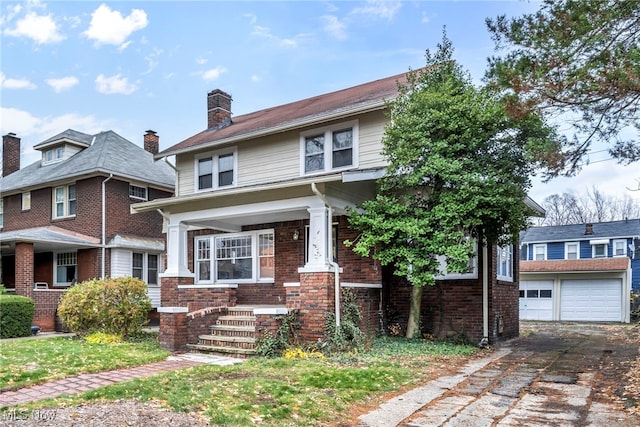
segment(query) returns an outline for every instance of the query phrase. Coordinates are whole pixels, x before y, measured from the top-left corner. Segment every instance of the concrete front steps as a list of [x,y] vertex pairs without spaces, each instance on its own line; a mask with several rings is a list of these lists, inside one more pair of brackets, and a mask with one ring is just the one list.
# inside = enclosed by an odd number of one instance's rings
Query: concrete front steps
[[204,352],[233,357],[246,358],[255,354],[256,340],[256,318],[254,314],[254,307],[250,306],[237,306],[233,307],[229,307],[226,314],[219,317],[215,325],[209,326],[209,334],[199,336],[198,344],[187,344],[187,348],[192,351]]

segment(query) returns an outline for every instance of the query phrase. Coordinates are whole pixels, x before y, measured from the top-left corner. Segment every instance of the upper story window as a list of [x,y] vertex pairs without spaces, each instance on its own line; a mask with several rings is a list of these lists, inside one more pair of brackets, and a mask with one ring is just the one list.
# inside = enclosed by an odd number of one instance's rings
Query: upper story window
[[626,256],[627,254],[627,244],[626,239],[619,239],[613,241],[613,256]]
[[129,188],[129,196],[132,198],[143,200],[147,201],[147,188],[143,186],[138,186],[130,183]]
[[500,280],[513,281],[513,245],[502,247],[497,246],[497,278]]
[[547,256],[546,251],[547,248],[546,244],[537,244],[533,245],[533,260],[546,260]]
[[607,247],[608,245],[604,243],[594,243],[596,244],[592,244],[592,257],[594,258],[607,257]]
[[579,259],[579,242],[568,242],[566,243],[565,244],[565,258],[566,260],[570,260]]
[[44,151],[43,154],[43,163],[44,165],[52,163],[55,163],[64,159],[64,146],[60,146]]
[[204,284],[211,283],[240,283],[273,282],[274,278],[274,234],[272,229],[233,234],[221,234],[197,237],[195,241],[195,259],[196,283]]
[[159,285],[158,279],[159,257],[157,254],[139,253],[134,252],[132,255],[132,276],[144,281],[149,285]]
[[31,192],[23,192],[21,196],[21,207],[22,211],[27,211],[31,209]]
[[53,197],[53,218],[60,218],[74,216],[76,215],[76,188],[75,184],[71,184],[67,185],[61,186],[54,188]]
[[322,129],[317,129],[305,132],[301,134],[301,175],[321,173],[336,170],[346,169],[357,166],[358,130],[358,121],[347,122]]
[[237,151],[234,149],[201,155],[196,157],[196,166],[195,166],[197,177],[196,186],[196,190],[205,190],[216,189],[235,186],[237,181]]
[[74,284],[77,280],[77,252],[67,252],[65,253],[55,253],[55,269],[54,267],[55,274],[54,281],[56,286],[66,286]]

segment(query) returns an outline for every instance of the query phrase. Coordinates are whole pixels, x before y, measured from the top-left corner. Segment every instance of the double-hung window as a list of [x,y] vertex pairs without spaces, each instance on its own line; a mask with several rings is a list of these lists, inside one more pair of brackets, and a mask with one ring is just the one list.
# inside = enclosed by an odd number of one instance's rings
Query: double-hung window
[[497,278],[500,280],[513,281],[513,246],[511,245],[501,247],[497,247]]
[[75,216],[76,214],[76,188],[75,184],[68,184],[70,185],[59,186],[54,188],[53,207],[53,218],[61,218]]
[[546,260],[546,244],[536,244],[534,245],[533,246],[533,260]]
[[579,242],[566,242],[565,245],[565,259],[568,260],[572,260],[579,259]]
[[235,186],[237,179],[237,150],[229,150],[201,155],[196,158],[196,176],[197,174],[196,188],[198,191],[216,189]]
[[56,253],[54,258],[55,262],[55,279],[54,277],[55,286],[67,286],[73,284],[77,281],[77,252],[66,252],[64,253]]
[[599,258],[606,257],[607,255],[607,244],[602,243],[592,244],[592,254],[593,258]]
[[323,129],[317,129],[301,133],[301,175],[321,173],[336,170],[341,170],[357,166],[358,144],[358,121],[351,121],[353,122],[343,123]]
[[613,241],[613,255],[616,256],[626,256],[627,254],[627,244],[626,239],[618,239]]
[[149,285],[158,285],[158,277],[159,257],[157,254],[141,253],[134,252],[132,255],[132,276],[144,281]]
[[220,234],[196,237],[194,245],[195,249],[195,266],[197,283],[203,284],[220,283],[240,283],[273,282],[274,276],[274,230],[262,230],[233,234]]

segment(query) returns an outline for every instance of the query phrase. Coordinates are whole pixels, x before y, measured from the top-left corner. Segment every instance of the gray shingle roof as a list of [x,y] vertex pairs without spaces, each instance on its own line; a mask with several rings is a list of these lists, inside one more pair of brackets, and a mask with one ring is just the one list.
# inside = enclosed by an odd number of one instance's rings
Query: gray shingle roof
[[593,234],[589,235],[585,235],[585,224],[581,224],[557,226],[531,227],[522,233],[521,238],[521,243],[548,242],[570,241],[617,237],[636,237],[640,236],[640,219],[629,219],[620,221],[593,223]]
[[86,134],[81,132],[70,129],[68,129],[63,132],[48,139],[34,146],[34,149],[38,149],[40,147],[45,146],[50,143],[64,140],[68,140],[80,143],[87,146],[91,145],[93,135]]
[[74,132],[74,137],[79,137],[93,142],[89,147],[63,161],[43,166],[40,160],[29,165],[5,177],[0,178],[0,191],[7,193],[48,186],[55,182],[97,173],[112,174],[117,177],[140,182],[169,189],[173,189],[175,182],[175,174],[171,166],[162,161],[154,161],[153,155],[112,131],[107,131],[94,135],[88,135],[69,130],[62,133],[38,145],[42,145],[48,141],[59,140],[61,135],[70,132]]

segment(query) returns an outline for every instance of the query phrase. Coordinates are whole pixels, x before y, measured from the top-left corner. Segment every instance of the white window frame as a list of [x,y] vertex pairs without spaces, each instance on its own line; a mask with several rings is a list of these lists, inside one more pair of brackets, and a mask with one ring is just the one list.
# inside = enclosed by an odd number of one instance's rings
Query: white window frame
[[44,165],[53,164],[64,160],[65,154],[65,146],[58,146],[47,150],[43,152],[42,163]]
[[[194,161],[194,192],[203,192],[236,187],[238,178],[238,162],[237,147],[205,153],[195,156]],[[231,185],[219,186],[219,158],[232,154],[233,158],[233,180]],[[211,159],[212,163],[212,187],[199,188],[199,162],[206,159]]]
[[[618,257],[627,256],[627,248],[628,244],[626,239],[617,239],[613,240],[613,257]],[[623,253],[618,254],[617,252],[619,244],[622,248]]]
[[443,255],[438,255],[437,258],[440,264],[440,274],[435,278],[438,280],[448,280],[471,279],[478,279],[478,255],[477,242],[474,241],[474,255],[470,258],[469,263],[469,267],[468,272],[458,273],[451,273],[447,272],[447,268],[446,257]]
[[4,221],[4,199],[0,197],[0,229],[4,228],[3,227]]
[[[143,252],[139,252],[133,251],[131,254],[131,277],[138,277],[134,275],[134,257],[137,255],[142,255],[141,277],[139,277],[142,280],[150,287],[160,287],[160,281],[159,276],[162,272],[162,261],[161,254],[155,253]],[[149,273],[150,269],[149,264],[149,257],[156,257],[156,283],[149,283]]]
[[[52,196],[52,218],[55,219],[75,217],[77,212],[77,188],[74,183],[53,187]],[[63,211],[62,215],[57,215],[57,191],[59,188],[63,189],[63,198],[62,202],[63,206]],[[69,199],[70,187],[74,186],[75,198],[73,199]],[[70,208],[72,200],[76,202],[75,208],[76,212],[72,214],[70,212]]]
[[[148,201],[148,188],[145,186],[132,183],[130,183],[129,186],[129,197],[133,199]],[[141,193],[143,193],[143,195],[136,194],[136,192]]]
[[[608,244],[602,243],[595,243],[597,244],[592,244],[592,258],[607,258],[608,256]],[[603,247],[604,253],[603,255],[596,255],[597,247]]]
[[[513,245],[509,245],[504,247],[496,246],[496,261],[497,273],[496,275],[498,280],[513,282],[513,274],[514,270],[513,261]],[[502,272],[503,263],[505,264],[506,274],[501,274]]]
[[547,244],[533,244],[532,251],[532,260],[537,261],[542,261],[538,259],[537,258],[537,250],[538,248],[542,248],[542,252],[543,258],[542,260],[547,260]]
[[[76,250],[69,252],[54,252],[54,260],[53,258],[54,266],[54,286],[59,287],[67,287],[73,284],[77,281],[78,269],[78,259]],[[75,273],[74,277],[71,281],[63,282],[59,281],[58,275],[59,259],[60,256],[66,256],[64,255],[72,257],[76,264],[60,264],[63,266],[75,266]]]
[[32,192],[28,191],[27,192],[23,192],[21,195],[21,210],[23,211],[27,211],[31,209],[31,193]]
[[[564,258],[565,260],[580,259],[580,243],[578,242],[565,242],[565,251]],[[576,258],[569,258],[569,247],[572,246],[576,246]]]
[[[195,277],[195,285],[221,284],[262,283],[274,283],[275,279],[275,268],[274,271],[274,277],[268,277],[262,278],[260,268],[260,259],[266,257],[260,251],[260,236],[271,234],[273,243],[273,252],[275,252],[275,235],[274,229],[262,229],[236,233],[225,233],[202,236],[198,236],[194,238],[193,252]],[[218,279],[217,262],[217,241],[220,239],[227,239],[240,238],[243,237],[251,237],[251,253],[252,277],[245,279]],[[209,257],[200,259],[199,244],[200,241],[208,241],[209,247]],[[202,268],[207,268],[209,272],[209,279],[200,279]],[[275,253],[272,256],[275,264]]]
[[[353,120],[346,122],[339,123],[327,127],[317,128],[311,130],[305,131],[300,134],[300,176],[311,176],[334,171],[340,171],[352,169],[358,167],[359,151],[359,120]],[[333,133],[338,131],[351,129],[352,133],[352,164],[334,168],[332,167],[333,143]],[[320,170],[316,170],[308,172],[306,170],[306,138],[318,135],[323,135],[324,139],[324,168]],[[331,148],[330,151],[326,149],[328,143]]]

